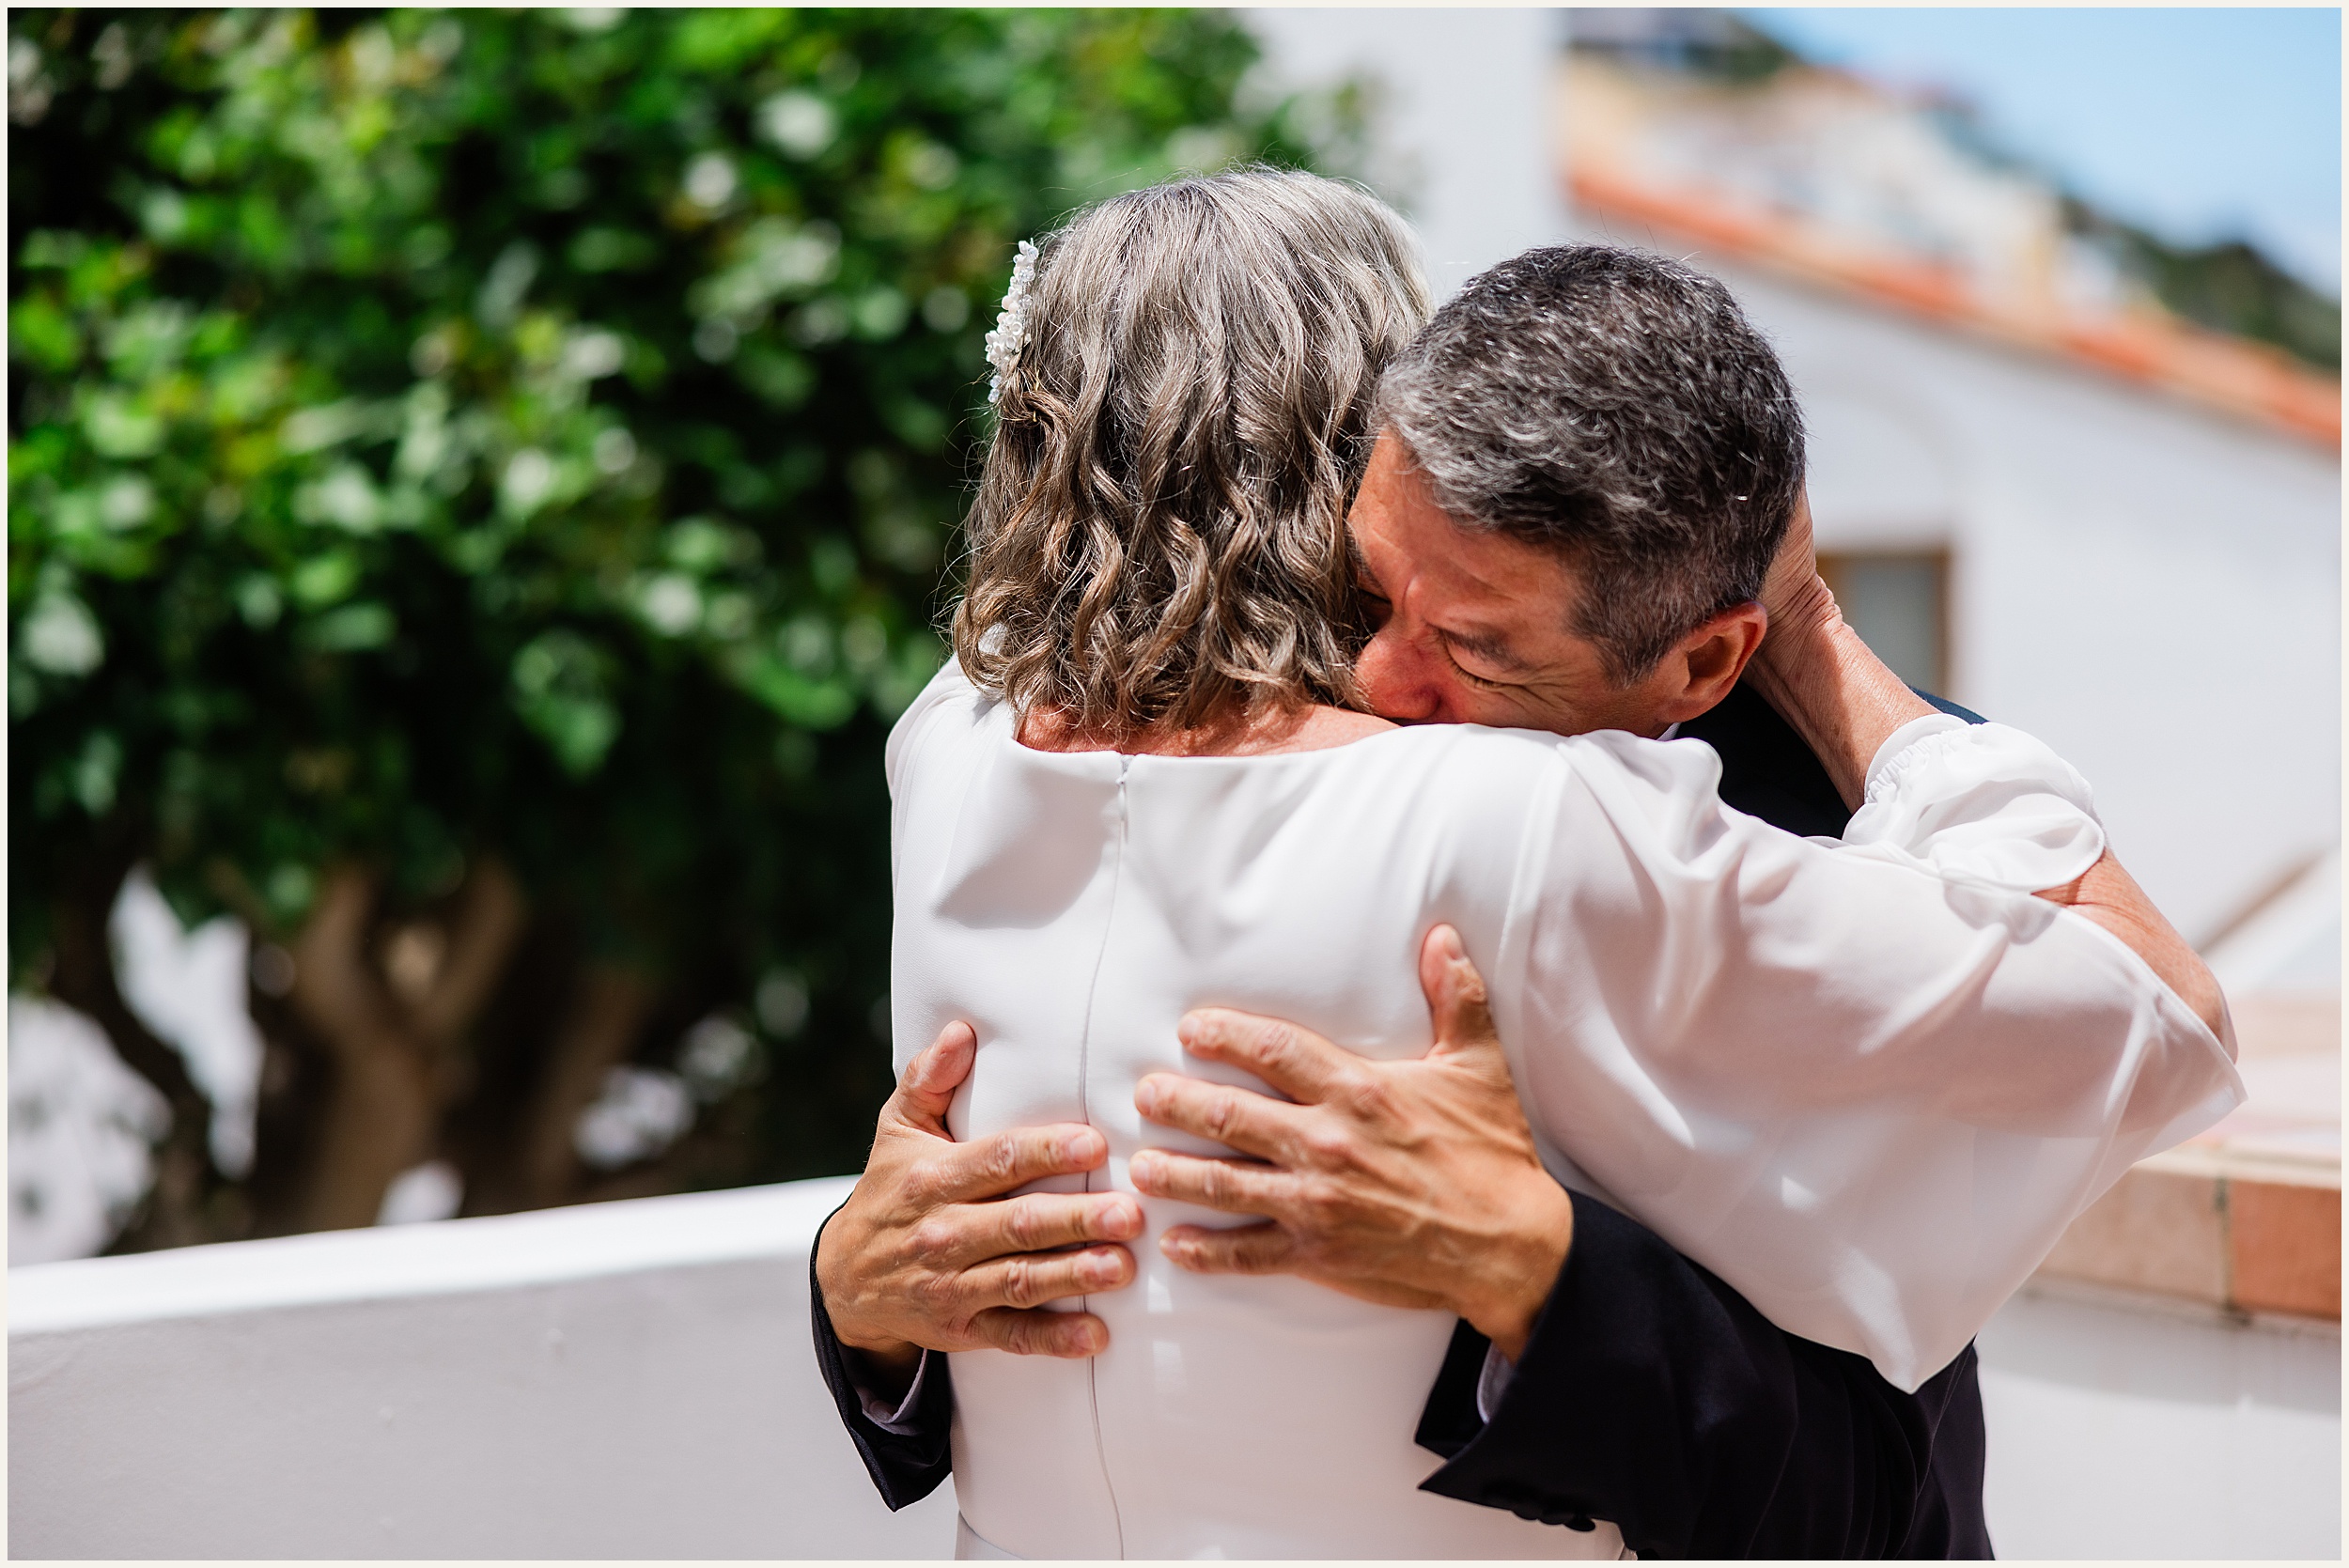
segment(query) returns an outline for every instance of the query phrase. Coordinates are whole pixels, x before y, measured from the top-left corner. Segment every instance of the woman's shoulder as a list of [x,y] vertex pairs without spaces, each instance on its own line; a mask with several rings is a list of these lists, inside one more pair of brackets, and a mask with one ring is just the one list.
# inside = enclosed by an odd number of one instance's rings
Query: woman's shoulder
[[885,749],[885,773],[893,795],[898,788],[906,768],[929,737],[946,729],[971,730],[992,705],[993,699],[972,683],[951,655],[893,724]]
[[1564,790],[1603,815],[1654,821],[1708,815],[1717,804],[1721,764],[1716,753],[1699,740],[1653,740],[1617,730],[1565,736],[1545,731],[1463,724],[1432,724],[1408,727],[1367,745],[1346,748],[1372,756],[1384,753],[1383,767],[1393,776],[1418,776],[1427,788],[1462,803],[1518,801],[1537,784],[1552,791]]
[[1533,730],[1500,729],[1470,724],[1428,723],[1408,725],[1370,735],[1317,754],[1333,762],[1353,787],[1373,787],[1439,799],[1465,811],[1475,810],[1481,801],[1520,800],[1537,784],[1572,768],[1571,738]]

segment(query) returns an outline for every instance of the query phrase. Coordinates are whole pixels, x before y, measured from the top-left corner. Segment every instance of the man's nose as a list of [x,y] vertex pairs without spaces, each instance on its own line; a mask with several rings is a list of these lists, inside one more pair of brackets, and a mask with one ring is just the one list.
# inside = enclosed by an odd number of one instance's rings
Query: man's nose
[[1383,717],[1401,722],[1423,722],[1438,717],[1441,697],[1427,675],[1425,660],[1408,640],[1396,633],[1396,619],[1392,619],[1369,640],[1357,662],[1357,676],[1374,710]]

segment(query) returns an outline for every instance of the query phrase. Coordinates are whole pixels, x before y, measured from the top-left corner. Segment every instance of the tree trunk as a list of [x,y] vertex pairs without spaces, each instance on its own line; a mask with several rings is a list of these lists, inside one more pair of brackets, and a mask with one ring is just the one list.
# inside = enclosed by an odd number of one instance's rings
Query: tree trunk
[[517,1136],[520,1157],[515,1165],[515,1188],[501,1206],[516,1209],[541,1207],[571,1200],[582,1187],[584,1172],[573,1141],[580,1117],[599,1097],[609,1071],[628,1059],[657,997],[654,987],[637,970],[591,963],[583,969],[569,1011],[550,1041],[542,1073],[525,1107]]
[[325,1049],[333,1075],[313,1144],[312,1165],[292,1218],[298,1230],[346,1228],[373,1224],[393,1178],[433,1155],[441,1113],[461,1081],[459,1051],[465,1033],[503,973],[526,919],[521,890],[501,863],[479,862],[460,891],[442,959],[405,998],[386,981],[374,950],[379,877],[349,864],[331,870],[292,951],[293,979],[287,1000],[292,1013]]
[[102,1029],[121,1061],[163,1095],[171,1117],[167,1133],[154,1152],[155,1182],[150,1193],[109,1251],[137,1251],[219,1239],[207,1217],[207,1201],[222,1183],[210,1160],[209,1139],[211,1106],[194,1083],[178,1051],[148,1030],[123,998],[115,970],[108,921],[136,856],[122,849],[93,861],[70,887],[59,911],[50,987],[56,999],[85,1014]]

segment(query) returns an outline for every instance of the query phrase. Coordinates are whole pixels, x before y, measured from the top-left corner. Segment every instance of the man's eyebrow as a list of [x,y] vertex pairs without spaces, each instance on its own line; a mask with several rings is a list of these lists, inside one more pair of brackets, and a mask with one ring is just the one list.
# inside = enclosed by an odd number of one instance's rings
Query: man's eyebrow
[[1448,643],[1485,660],[1506,669],[1518,672],[1530,670],[1533,667],[1515,652],[1505,637],[1499,632],[1453,630],[1439,628],[1439,632]]

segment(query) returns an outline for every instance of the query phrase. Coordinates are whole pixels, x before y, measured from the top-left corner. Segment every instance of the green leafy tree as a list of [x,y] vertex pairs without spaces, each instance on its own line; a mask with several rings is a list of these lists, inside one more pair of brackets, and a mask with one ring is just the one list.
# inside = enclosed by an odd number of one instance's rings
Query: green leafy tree
[[[9,624],[11,979],[86,1011],[173,1108],[156,1188],[125,1247],[370,1222],[394,1174],[437,1156],[462,1172],[468,1212],[854,1169],[886,1086],[887,806],[879,756],[886,726],[942,658],[933,623],[984,404],[982,344],[1015,242],[1081,200],[1240,155],[1306,162],[1299,106],[1235,109],[1252,42],[1214,12],[678,11],[10,12]],[[257,932],[251,1003],[268,1048],[254,1166],[225,1172],[209,1155],[203,1094],[121,999],[105,926],[126,873],[145,862],[183,919],[233,910]],[[674,1063],[706,1103],[694,1131],[659,1161],[599,1176],[573,1150],[573,1127],[618,1063]]]

